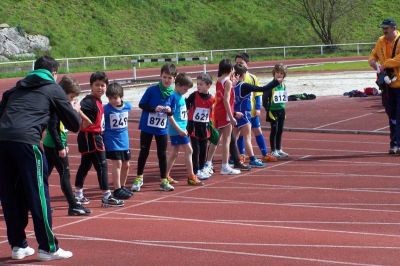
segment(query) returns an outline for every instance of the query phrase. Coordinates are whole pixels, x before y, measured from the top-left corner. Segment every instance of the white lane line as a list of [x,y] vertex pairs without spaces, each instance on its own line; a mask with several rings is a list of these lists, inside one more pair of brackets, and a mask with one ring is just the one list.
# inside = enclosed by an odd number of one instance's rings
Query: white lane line
[[343,221],[339,222],[331,221],[301,221],[295,221],[275,220],[218,220],[216,221],[227,222],[231,222],[252,223],[273,223],[294,224],[326,224],[330,225],[328,224],[338,225],[336,224],[343,225],[380,225],[378,226],[385,225],[389,226],[396,225],[394,226],[400,225],[400,223],[378,222],[363,222]]
[[343,120],[341,120],[334,122],[326,124],[316,127],[312,128],[314,129],[318,129],[328,126],[337,124],[352,120],[353,120],[364,117],[369,116],[375,114],[375,112],[373,113],[369,113],[353,117],[348,118]]
[[[272,258],[289,260],[300,261],[314,262],[321,263],[327,263],[343,265],[349,265],[366,266],[379,265],[381,264],[358,263],[351,262],[345,261],[332,260],[318,259],[304,257],[300,257],[279,255],[258,253],[246,252],[235,251],[225,250],[206,248],[198,248],[192,247],[182,246],[171,244],[156,243],[148,242],[137,240],[123,240],[113,239],[94,237],[90,237],[80,236],[76,238],[78,236],[71,235],[69,239],[80,241],[96,241],[111,242],[121,244],[131,244],[157,247],[161,247],[175,249],[191,250],[200,251],[220,253],[227,254],[241,255]],[[68,237],[68,235],[60,234],[60,236],[64,237]]]

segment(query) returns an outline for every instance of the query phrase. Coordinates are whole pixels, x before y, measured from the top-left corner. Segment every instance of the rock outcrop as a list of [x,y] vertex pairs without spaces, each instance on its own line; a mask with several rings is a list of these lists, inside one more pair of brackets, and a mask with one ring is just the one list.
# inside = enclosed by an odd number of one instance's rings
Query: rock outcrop
[[47,37],[40,35],[30,35],[26,33],[18,27],[4,27],[8,24],[1,24],[0,31],[0,60],[4,59],[4,57],[9,59],[19,57],[30,57],[34,56],[35,51],[47,51],[51,49],[49,40]]

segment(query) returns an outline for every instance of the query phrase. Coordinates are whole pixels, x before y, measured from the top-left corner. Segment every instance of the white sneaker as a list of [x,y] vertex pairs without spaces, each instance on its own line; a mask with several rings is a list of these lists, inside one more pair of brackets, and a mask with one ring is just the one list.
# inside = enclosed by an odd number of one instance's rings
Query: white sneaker
[[290,155],[289,154],[283,151],[282,152],[282,149],[277,151],[279,154],[281,159],[282,158],[286,158]]
[[39,249],[38,252],[38,259],[44,261],[54,260],[65,259],[69,258],[73,256],[73,253],[69,251],[66,251],[60,248],[56,251],[57,252],[52,253],[44,251]]
[[13,247],[12,252],[11,258],[15,260],[20,260],[25,258],[25,257],[33,255],[35,252],[36,251],[32,248],[28,246],[25,248],[17,247]]
[[214,174],[213,165],[214,164],[206,164],[203,169],[203,172],[207,173],[211,175]]
[[198,170],[196,174],[199,180],[205,180],[209,178],[210,178],[210,174],[207,172],[203,170]]
[[280,158],[282,158],[279,152],[277,151],[279,150],[275,150],[271,152],[271,155],[279,159]]
[[236,175],[241,173],[241,171],[237,169],[231,168],[233,167],[227,166],[229,167],[223,167],[221,168],[221,172],[219,172],[223,175]]

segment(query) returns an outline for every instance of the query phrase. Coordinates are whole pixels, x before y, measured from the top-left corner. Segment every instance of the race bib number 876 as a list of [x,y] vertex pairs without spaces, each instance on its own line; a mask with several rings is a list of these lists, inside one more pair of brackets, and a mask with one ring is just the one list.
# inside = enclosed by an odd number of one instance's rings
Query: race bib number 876
[[147,124],[150,127],[154,127],[163,129],[166,128],[167,120],[167,115],[164,113],[149,113]]

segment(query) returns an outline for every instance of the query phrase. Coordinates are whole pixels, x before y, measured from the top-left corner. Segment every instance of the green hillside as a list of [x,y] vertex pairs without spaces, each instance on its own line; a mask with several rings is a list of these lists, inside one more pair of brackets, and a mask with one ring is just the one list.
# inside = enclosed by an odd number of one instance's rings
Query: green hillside
[[[289,45],[317,44],[321,43],[306,21],[289,14],[281,7],[280,0],[229,1],[225,0],[170,1],[156,0],[71,0],[67,1],[55,0],[1,0],[0,9],[0,23],[7,23],[12,26],[19,26],[28,33],[48,36],[53,48],[51,54],[55,57],[71,57],[163,52],[232,48],[276,46]],[[356,14],[339,29],[343,36],[340,42],[374,42],[381,32],[377,27],[384,17],[393,17],[400,22],[400,15],[394,12],[398,7],[399,1],[377,0],[369,4],[365,14]]]

